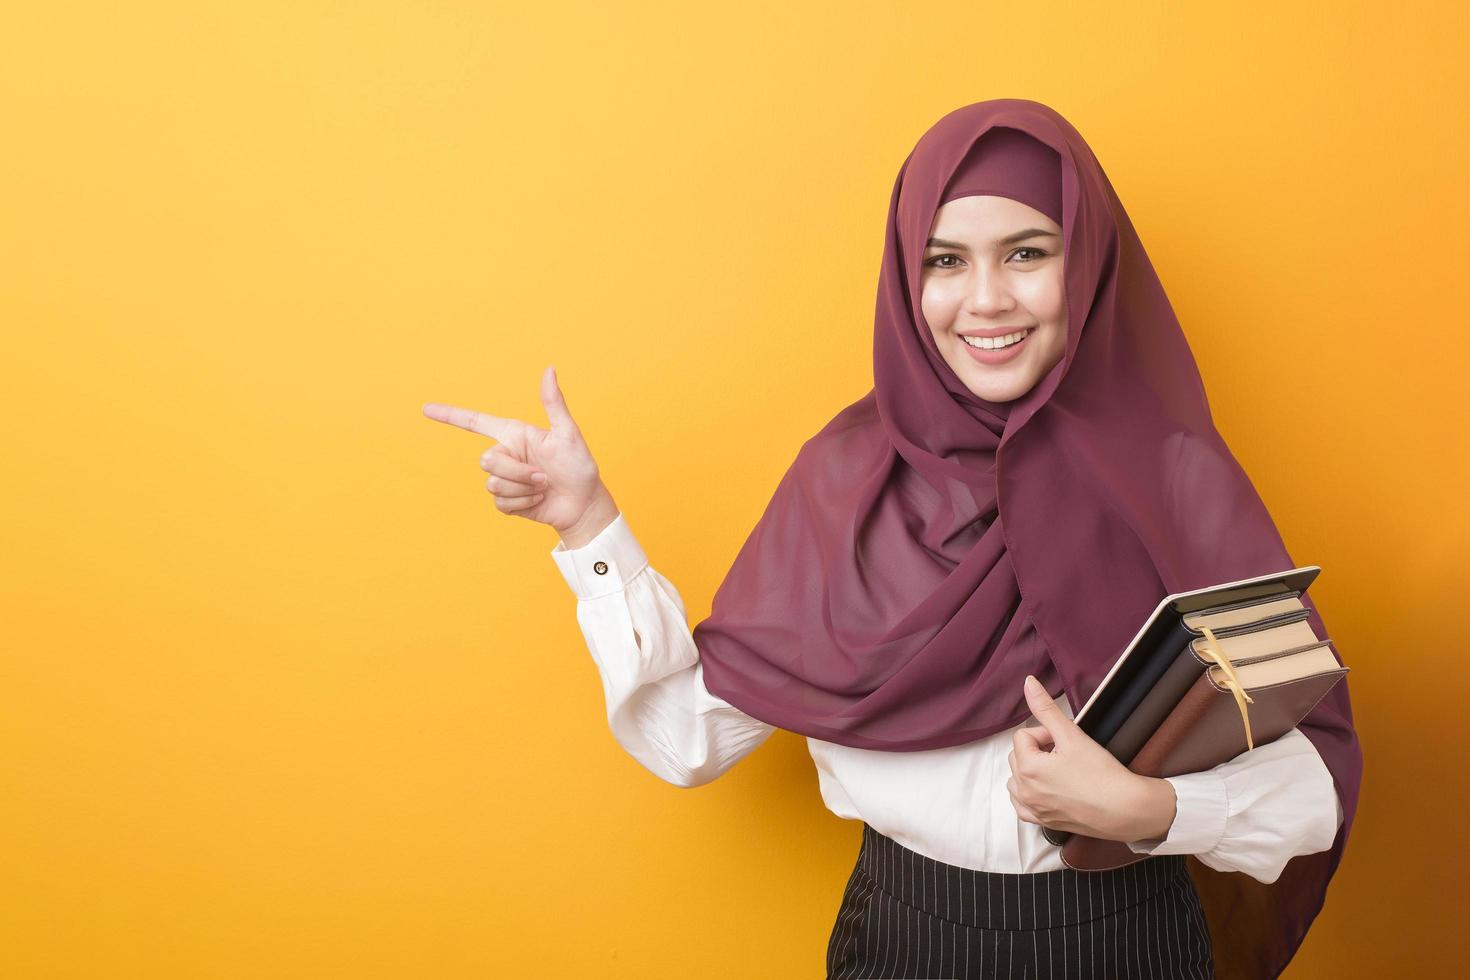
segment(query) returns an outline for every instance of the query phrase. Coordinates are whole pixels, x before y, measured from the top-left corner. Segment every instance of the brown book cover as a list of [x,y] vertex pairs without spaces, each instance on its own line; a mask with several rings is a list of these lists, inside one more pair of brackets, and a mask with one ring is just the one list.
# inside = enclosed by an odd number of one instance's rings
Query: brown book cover
[[[1218,670],[1205,670],[1134,757],[1128,768],[1140,775],[1163,778],[1208,770],[1247,751],[1245,728],[1235,697],[1227,686],[1217,682]],[[1335,669],[1263,686],[1246,688],[1253,702],[1247,707],[1255,746],[1267,744],[1294,728],[1348,671],[1340,665]],[[1074,870],[1095,871],[1114,869],[1145,859],[1149,855],[1134,853],[1126,843],[1072,834],[1060,851],[1065,864]]]

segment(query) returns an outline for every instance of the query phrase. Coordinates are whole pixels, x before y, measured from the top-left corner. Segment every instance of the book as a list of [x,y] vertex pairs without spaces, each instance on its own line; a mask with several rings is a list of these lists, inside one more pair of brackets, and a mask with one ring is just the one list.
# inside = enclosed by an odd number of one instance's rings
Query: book
[[[1303,567],[1164,596],[1076,716],[1078,726],[1133,771],[1156,778],[1203,771],[1287,733],[1346,673],[1325,637],[1315,636],[1302,595],[1320,571],[1320,566]],[[1063,862],[1079,870],[1103,870],[1145,859],[1124,844],[1043,828],[1047,840],[1062,847]]]

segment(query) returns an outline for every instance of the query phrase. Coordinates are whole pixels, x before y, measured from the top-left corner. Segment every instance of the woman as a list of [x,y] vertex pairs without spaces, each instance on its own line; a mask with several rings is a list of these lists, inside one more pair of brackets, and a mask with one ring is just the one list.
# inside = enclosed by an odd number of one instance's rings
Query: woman
[[[651,566],[605,486],[550,371],[541,380],[550,428],[430,403],[425,414],[496,438],[481,460],[500,510],[549,524],[561,534],[552,556],[578,598],[578,618],[604,682],[610,726],[621,745],[657,776],[686,787],[714,780],[779,727],[806,735],[826,805],[839,816],[864,821],[862,845],[827,943],[829,977],[1104,977],[1277,976],[1320,907],[1352,822],[1362,761],[1342,683],[1294,731],[1210,771],[1161,780],[1131,774],[1070,720],[1162,595],[1295,567],[1260,498],[1213,426],[1198,370],[1153,269],[1102,168],[1071,124],[1039,102],[1006,99],[975,103],[948,114],[925,133],[901,166],[890,201],[874,331],[874,387],[804,443],[714,598],[711,615],[690,631],[679,592]],[[1112,872],[1070,871],[1041,825],[1125,842],[1145,859]],[[1315,632],[1328,635],[1308,597]]]

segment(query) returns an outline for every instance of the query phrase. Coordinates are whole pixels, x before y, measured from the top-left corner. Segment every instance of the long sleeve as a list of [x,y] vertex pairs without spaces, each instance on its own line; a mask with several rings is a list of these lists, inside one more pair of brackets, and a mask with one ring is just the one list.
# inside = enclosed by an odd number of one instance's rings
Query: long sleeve
[[577,597],[577,619],[603,683],[609,726],[618,744],[654,775],[678,787],[694,787],[714,780],[764,741],[775,728],[749,716],[708,691],[682,599],[672,583],[652,567],[621,512],[610,525],[583,546],[569,550],[560,540],[550,553],[567,583]]
[[1194,854],[1205,864],[1220,871],[1241,871],[1264,883],[1274,882],[1292,857],[1327,850],[1333,843],[1343,814],[1332,777],[1311,741],[1296,728],[1274,741],[1244,753],[1208,771],[1168,778],[1176,793],[1176,817],[1166,838],[1129,844],[1134,852],[1152,854]]

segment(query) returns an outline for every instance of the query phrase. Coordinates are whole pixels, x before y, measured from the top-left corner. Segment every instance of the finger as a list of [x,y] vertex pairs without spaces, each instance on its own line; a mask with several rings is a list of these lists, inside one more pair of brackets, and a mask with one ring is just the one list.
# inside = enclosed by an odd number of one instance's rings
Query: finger
[[1079,734],[1076,724],[1061,711],[1039,682],[1033,676],[1028,675],[1023,686],[1025,698],[1033,715],[1050,734],[1056,745],[1062,745]]
[[1049,737],[1044,745],[1037,735],[1038,730],[1045,733],[1045,729],[1028,727],[1015,730],[1013,737],[1013,749],[1019,760],[1026,760],[1037,755],[1045,754],[1052,744]]
[[423,405],[422,411],[426,417],[503,441],[508,438],[515,420],[488,414],[465,408],[430,402]]
[[554,366],[549,366],[542,376],[541,389],[541,400],[546,411],[551,429],[557,432],[566,432],[575,431],[576,427],[559,386]]
[[[498,443],[480,455],[481,468],[497,476],[527,484],[544,483],[546,474],[534,465],[516,459]],[[535,479],[539,475],[541,480]]]
[[486,489],[493,494],[503,497],[520,497],[543,493],[544,486],[527,484],[492,476],[486,481]]
[[1046,749],[1042,746],[1034,733],[1038,729],[1024,728],[1016,731],[1013,735],[1013,749],[1010,754],[1012,773],[1019,777],[1035,777],[1041,774],[1043,765],[1048,761]]
[[1043,727],[1039,726],[1028,726],[1025,730],[1034,738],[1037,743],[1043,750],[1048,751],[1055,745],[1054,739],[1049,731]]
[[533,507],[543,499],[544,494],[538,493],[526,496],[512,497],[495,496],[495,504],[498,509],[507,513],[511,513]]
[[1033,810],[1018,798],[1015,778],[1007,781],[1007,789],[1013,806],[1019,818],[1023,821],[1039,825],[1042,821]]

